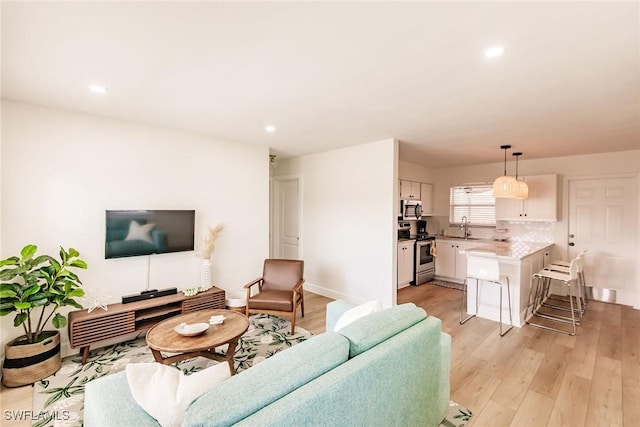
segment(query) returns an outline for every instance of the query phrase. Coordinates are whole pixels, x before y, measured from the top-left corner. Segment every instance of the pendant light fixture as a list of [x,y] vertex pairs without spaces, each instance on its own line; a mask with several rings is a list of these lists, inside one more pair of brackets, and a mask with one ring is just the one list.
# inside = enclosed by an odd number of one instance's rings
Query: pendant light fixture
[[514,198],[518,184],[515,178],[507,175],[506,166],[507,150],[511,148],[511,145],[503,145],[499,148],[505,150],[504,171],[504,175],[497,178],[496,179],[493,184],[493,193],[495,198]]
[[517,184],[514,196],[514,198],[519,199],[528,199],[528,185],[523,181],[518,181],[518,157],[522,155],[522,152],[516,152],[512,154],[516,159],[516,175],[515,177]]

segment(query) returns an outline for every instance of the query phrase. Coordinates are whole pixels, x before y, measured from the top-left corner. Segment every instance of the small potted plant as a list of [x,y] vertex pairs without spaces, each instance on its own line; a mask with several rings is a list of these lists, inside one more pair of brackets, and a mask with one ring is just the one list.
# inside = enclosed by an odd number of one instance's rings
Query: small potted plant
[[14,387],[29,384],[44,378],[56,372],[60,367],[60,336],[58,330],[45,330],[50,319],[54,327],[58,329],[65,327],[67,323],[66,317],[58,311],[61,307],[72,306],[82,310],[82,306],[74,299],[84,296],[81,282],[71,268],[87,269],[87,263],[79,258],[79,252],[71,247],[68,251],[61,247],[59,253],[59,260],[49,255],[36,256],[37,246],[30,243],[21,250],[20,256],[13,256],[0,262],[0,317],[15,313],[13,323],[15,327],[23,327],[24,334],[5,345],[5,359],[2,370],[2,383],[9,387]]

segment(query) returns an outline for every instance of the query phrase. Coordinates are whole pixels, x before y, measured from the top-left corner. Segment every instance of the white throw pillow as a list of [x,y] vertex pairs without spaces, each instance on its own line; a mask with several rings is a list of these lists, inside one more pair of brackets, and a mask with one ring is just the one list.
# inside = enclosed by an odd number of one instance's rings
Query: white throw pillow
[[334,327],[334,331],[338,331],[354,321],[360,318],[375,312],[382,310],[382,306],[380,300],[375,300],[353,307],[348,310],[339,318]]
[[127,364],[126,369],[126,374],[131,392],[136,402],[163,427],[181,426],[185,411],[191,402],[208,390],[214,385],[230,377],[230,373],[228,363],[220,363],[203,370],[187,376],[174,367],[157,363],[147,363]]
[[125,240],[140,240],[145,241],[149,243],[153,243],[150,233],[154,226],[156,225],[152,223],[141,225],[137,222],[132,220],[130,223],[129,230]]

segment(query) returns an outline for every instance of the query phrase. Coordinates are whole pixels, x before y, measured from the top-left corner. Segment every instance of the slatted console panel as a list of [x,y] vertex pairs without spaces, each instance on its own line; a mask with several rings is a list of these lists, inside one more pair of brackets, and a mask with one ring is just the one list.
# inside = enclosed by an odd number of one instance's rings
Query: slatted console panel
[[145,331],[157,323],[170,317],[180,314],[208,309],[225,309],[225,291],[215,287],[213,288],[191,297],[186,297],[182,293],[125,304],[119,303],[107,305],[108,311],[98,308],[89,313],[87,309],[70,312],[68,318],[68,331],[71,348],[81,347],[82,363],[86,363],[90,345],[102,341],[139,331]]
[[182,306],[182,313],[185,313],[203,310],[225,308],[225,293],[223,292],[214,295],[210,297],[200,297],[200,294],[195,296],[192,298],[183,301]]

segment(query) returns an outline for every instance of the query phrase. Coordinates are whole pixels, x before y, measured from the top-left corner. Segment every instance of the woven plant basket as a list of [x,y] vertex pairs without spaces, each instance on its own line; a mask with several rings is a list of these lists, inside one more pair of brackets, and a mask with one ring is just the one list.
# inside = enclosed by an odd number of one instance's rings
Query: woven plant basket
[[59,370],[61,365],[60,348],[60,335],[58,331],[44,331],[43,333],[48,335],[47,338],[37,343],[16,345],[15,343],[26,337],[24,336],[19,337],[9,343],[5,347],[5,358],[2,369],[2,383],[8,387],[16,387],[34,383],[51,375]]

